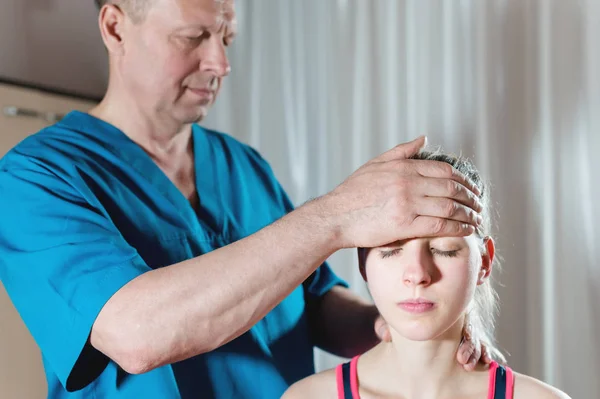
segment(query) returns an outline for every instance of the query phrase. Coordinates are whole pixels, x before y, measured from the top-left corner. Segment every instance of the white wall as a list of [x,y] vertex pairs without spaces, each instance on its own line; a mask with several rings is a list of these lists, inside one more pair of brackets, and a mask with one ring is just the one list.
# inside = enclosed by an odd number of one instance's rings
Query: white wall
[[97,28],[97,12],[93,0],[0,0],[0,78],[22,81],[37,85],[51,87],[95,97],[100,97],[103,93],[107,75],[107,64],[105,51]]

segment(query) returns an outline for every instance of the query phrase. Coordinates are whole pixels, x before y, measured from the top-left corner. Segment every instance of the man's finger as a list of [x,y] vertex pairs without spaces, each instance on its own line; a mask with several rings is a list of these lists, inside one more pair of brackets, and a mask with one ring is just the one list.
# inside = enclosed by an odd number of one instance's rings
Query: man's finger
[[379,162],[386,162],[398,159],[407,159],[417,154],[421,149],[425,147],[426,143],[426,136],[421,136],[416,139],[410,142],[401,144],[387,151],[376,158],[372,161]]
[[429,160],[411,160],[412,164],[415,169],[421,176],[434,178],[454,180],[464,186],[477,195],[481,195],[479,188],[465,176],[451,165],[445,162]]
[[381,341],[384,342],[391,342],[392,337],[388,327],[386,326],[385,326],[381,328],[381,333],[379,336]]
[[486,364],[490,364],[492,361],[492,359],[486,346],[484,345],[482,345],[482,355],[481,360]]
[[380,316],[379,316],[375,323],[375,330],[378,337],[381,341],[386,342],[390,342],[391,340],[391,334],[388,326],[384,319]]
[[412,223],[411,227],[415,237],[462,237],[472,235],[475,231],[475,227],[470,224],[442,218],[427,216],[417,216]]
[[433,197],[450,198],[472,209],[477,212],[481,212],[483,207],[478,196],[468,187],[454,180],[435,178],[424,178],[416,188],[419,194],[428,197]]
[[467,320],[464,325],[462,333],[465,340],[472,340],[472,333],[473,329],[472,324],[467,321],[469,320]]
[[468,362],[463,366],[465,370],[469,371],[473,371],[475,368],[477,364],[477,358],[474,353],[470,358]]
[[472,355],[472,359],[470,359],[470,362],[473,362],[475,366],[481,357],[481,345],[479,341],[478,340],[473,342],[474,348],[475,349],[473,354]]
[[460,346],[457,354],[458,360],[462,365],[467,365],[471,357],[474,353],[475,351],[475,347],[471,341],[469,340],[463,340],[463,341]]
[[472,225],[476,227],[480,225],[482,221],[481,216],[471,208],[451,199],[435,197],[424,197],[418,204],[418,206],[415,210],[416,214],[420,216],[426,216],[435,217],[443,219],[447,219]]

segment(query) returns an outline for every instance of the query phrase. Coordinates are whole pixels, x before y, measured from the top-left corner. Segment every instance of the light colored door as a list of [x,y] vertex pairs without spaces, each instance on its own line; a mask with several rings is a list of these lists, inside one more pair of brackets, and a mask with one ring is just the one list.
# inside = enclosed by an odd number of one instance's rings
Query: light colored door
[[[47,387],[39,350],[0,282],[0,398],[7,399],[36,399],[47,398]],[[93,106],[93,102],[80,100],[64,96],[55,95],[11,85],[0,84],[0,158],[24,138],[51,124],[51,118],[46,118],[47,113],[61,115],[73,110],[87,111]],[[14,116],[6,115],[6,111]]]

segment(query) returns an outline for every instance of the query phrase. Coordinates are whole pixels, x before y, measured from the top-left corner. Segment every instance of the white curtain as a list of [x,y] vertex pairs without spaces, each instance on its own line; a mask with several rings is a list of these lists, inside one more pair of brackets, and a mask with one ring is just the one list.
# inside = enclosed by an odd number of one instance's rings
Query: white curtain
[[[434,0],[237,0],[240,36],[230,51],[233,70],[215,109],[205,125],[228,132],[259,149],[271,164],[282,183],[297,204],[329,191],[367,160],[396,144],[426,133],[431,143],[473,158],[484,175],[493,183],[492,198],[498,215],[495,231],[503,268],[500,278],[501,315],[497,335],[514,369],[545,380],[567,391],[574,398],[600,398],[600,346],[600,269],[596,247],[600,239],[600,155],[600,0]],[[369,297],[357,269],[354,250],[334,254],[330,264],[362,295]],[[330,368],[340,360],[318,352],[317,369]]]

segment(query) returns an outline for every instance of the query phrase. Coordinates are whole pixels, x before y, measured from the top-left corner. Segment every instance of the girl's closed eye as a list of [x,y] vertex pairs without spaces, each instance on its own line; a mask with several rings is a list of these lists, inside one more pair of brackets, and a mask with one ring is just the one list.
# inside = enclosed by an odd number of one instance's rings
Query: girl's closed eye
[[456,257],[459,251],[459,249],[451,250],[447,251],[443,251],[435,248],[431,248],[431,253],[435,256],[452,257]]
[[397,255],[401,253],[402,248],[400,247],[401,248],[397,248],[386,250],[380,250],[380,257],[383,259],[389,258]]

